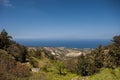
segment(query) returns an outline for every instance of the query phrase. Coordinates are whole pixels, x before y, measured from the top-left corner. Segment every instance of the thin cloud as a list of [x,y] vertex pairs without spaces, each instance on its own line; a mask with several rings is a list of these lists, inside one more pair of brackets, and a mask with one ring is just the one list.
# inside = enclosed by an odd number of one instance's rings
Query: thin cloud
[[12,7],[13,6],[10,1],[11,0],[0,0],[0,5],[7,7]]

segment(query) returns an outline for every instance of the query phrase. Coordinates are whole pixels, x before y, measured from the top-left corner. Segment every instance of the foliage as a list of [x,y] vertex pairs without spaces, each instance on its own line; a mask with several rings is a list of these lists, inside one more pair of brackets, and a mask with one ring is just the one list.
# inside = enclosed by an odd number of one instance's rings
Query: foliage
[[32,66],[36,68],[40,67],[39,66],[39,65],[38,61],[33,57],[28,58],[31,59],[29,61]]
[[16,61],[25,62],[26,62],[26,58],[28,51],[27,53],[27,48],[26,47],[16,43],[14,43],[10,45],[7,49],[8,54],[12,55],[14,57]]
[[33,50],[35,49],[29,49],[28,52],[28,54],[29,52],[28,57],[34,57],[40,59],[42,58],[42,51],[38,49]]
[[76,73],[76,68],[77,64],[75,63],[77,63],[77,59],[76,58],[73,58],[65,60],[65,65],[68,70],[69,71],[73,73]]
[[25,62],[26,60],[27,51],[26,47],[19,44],[12,40],[10,39],[12,39],[11,35],[10,37],[4,28],[0,34],[0,49],[3,49],[7,51],[8,53],[8,54],[12,55],[15,59],[16,61]]
[[83,75],[81,76],[86,76],[88,73],[86,69],[87,69],[88,63],[84,55],[83,54],[78,58],[77,69],[77,73]]
[[8,80],[13,78],[14,76],[13,75],[9,73],[9,70],[13,68],[15,65],[15,60],[13,59],[12,58],[10,55],[8,55],[6,51],[0,49],[0,80]]
[[[51,55],[49,51],[42,49],[44,50],[37,49],[29,50],[28,48],[13,41],[11,35],[10,37],[4,28],[3,30],[0,34],[0,80],[18,80],[16,79],[23,80],[33,80],[33,79],[37,80],[41,79],[44,80],[69,80],[76,75],[72,73],[77,73],[78,75],[85,76],[90,76],[89,78],[91,80],[105,80],[103,79],[110,80],[119,80],[120,78],[119,73],[120,75],[120,35],[118,36],[113,37],[112,43],[104,47],[100,45],[94,50],[89,54],[83,54],[76,59],[72,58],[65,61],[59,61],[55,56]],[[41,71],[37,73],[35,73],[31,75],[30,72],[30,68],[24,64],[28,61],[32,67],[35,67],[40,68]],[[110,76],[108,77],[106,79],[106,76]],[[94,73],[96,75],[93,75]]]
[[103,47],[101,45],[97,46],[99,47],[97,48],[91,52],[91,53],[84,56],[85,55],[81,55],[78,59],[77,66],[77,73],[83,76],[86,76],[94,74],[100,71],[100,69],[104,67],[108,68],[112,68],[113,69],[120,66],[120,36],[117,36],[113,37],[112,43],[110,45]]
[[30,76],[30,70],[26,65],[19,63],[17,63],[16,66],[15,66],[10,70],[10,74],[11,73],[16,76],[19,77],[26,77]]
[[[88,77],[88,80],[120,80],[120,75],[117,74],[120,73],[120,71],[116,71],[118,70],[118,68],[114,69],[107,68],[103,68],[99,71],[101,72],[94,75]],[[118,75],[115,75],[116,74]]]
[[24,77],[29,76],[30,70],[29,72],[29,68],[22,64],[23,63],[17,64],[17,61],[24,62],[26,62],[27,49],[26,47],[19,44],[12,40],[12,37],[8,35],[8,34],[4,28],[0,34],[0,80],[2,79],[3,80],[11,80],[15,78],[16,76],[19,77]]
[[60,75],[66,75],[66,68],[65,70],[66,66],[65,68],[65,63],[62,61],[56,61],[56,65],[57,73]]
[[120,36],[115,36],[114,38],[113,36],[112,44],[109,45],[104,48],[109,50],[109,51],[107,55],[107,58],[104,59],[108,59],[104,61],[106,61],[106,65],[105,66],[110,68],[114,68],[120,66]]
[[6,50],[6,48],[8,48],[10,46],[12,37],[8,35],[8,34],[4,28],[0,34],[0,49],[2,49]]
[[15,78],[15,76],[20,77],[25,77],[30,76],[30,73],[29,68],[21,63],[18,64],[11,55],[7,54],[7,52],[3,50],[0,50],[0,80],[2,79],[3,80],[9,80],[10,78],[10,80]]

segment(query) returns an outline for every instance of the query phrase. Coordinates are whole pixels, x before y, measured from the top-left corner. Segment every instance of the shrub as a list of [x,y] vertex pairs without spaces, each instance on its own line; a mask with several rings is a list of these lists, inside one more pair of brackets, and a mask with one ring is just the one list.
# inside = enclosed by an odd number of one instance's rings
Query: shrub
[[11,55],[7,54],[7,52],[3,50],[0,50],[0,80],[11,80],[15,78],[15,76],[20,77],[26,77],[30,75],[30,72],[28,67],[20,63],[18,65],[17,63]]
[[[96,67],[96,61],[95,63],[94,58],[91,58],[89,54],[89,56],[85,55],[87,56],[81,55],[82,56],[78,57],[77,68],[77,74],[84,76],[86,76],[91,75],[99,71],[101,69],[97,67],[98,65]],[[92,57],[93,57],[93,56],[92,55]]]
[[56,65],[57,73],[60,75],[66,75],[66,70],[65,63],[62,61],[56,61]]
[[65,65],[67,69],[71,72],[76,73],[76,68],[77,64],[76,63],[76,59],[69,59],[65,61]]
[[39,68],[39,64],[37,60],[34,59],[36,58],[30,57],[30,63],[32,66],[37,68],[38,66]]
[[9,70],[10,70],[14,67],[16,62],[12,57],[13,56],[8,55],[6,51],[0,49],[0,80],[9,80],[13,79],[14,75],[13,76],[10,72],[9,74]]
[[18,77],[26,77],[30,76],[30,69],[25,65],[20,63],[16,63],[18,64],[13,68],[10,70],[10,73]]

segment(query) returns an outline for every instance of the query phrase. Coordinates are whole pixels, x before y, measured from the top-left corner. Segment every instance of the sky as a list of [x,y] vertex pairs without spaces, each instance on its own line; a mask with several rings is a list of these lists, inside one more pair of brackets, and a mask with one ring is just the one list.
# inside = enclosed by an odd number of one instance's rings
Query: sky
[[14,37],[12,38],[19,39],[76,39],[110,39],[114,36],[116,35],[120,35],[120,0],[0,0],[0,32],[4,27],[8,33]]

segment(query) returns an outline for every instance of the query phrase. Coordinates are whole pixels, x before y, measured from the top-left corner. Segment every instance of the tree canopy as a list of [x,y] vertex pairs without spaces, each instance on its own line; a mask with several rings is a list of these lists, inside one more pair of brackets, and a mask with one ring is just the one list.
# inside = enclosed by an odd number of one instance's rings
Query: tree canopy
[[12,36],[8,35],[7,31],[4,29],[3,29],[0,34],[0,49],[2,49],[8,52],[8,54],[12,55],[15,59],[15,60],[19,61],[24,62],[26,61],[27,49],[26,47],[17,43],[13,40],[12,41]]
[[113,69],[117,67],[120,67],[120,35],[116,36],[114,36],[112,40],[111,44],[104,46],[103,47],[100,45],[94,50],[89,54],[85,55],[81,55],[78,59],[77,66],[77,73],[83,76],[86,76],[94,74],[97,72],[99,72],[101,68],[105,67],[107,68],[111,68]]
[[4,28],[0,34],[0,49],[5,49],[5,50],[10,46],[12,37],[8,35],[8,34]]

